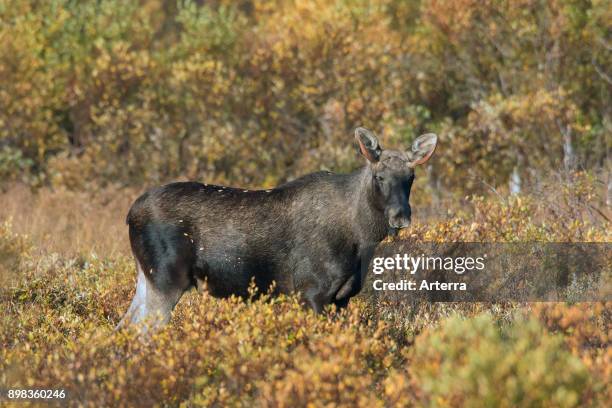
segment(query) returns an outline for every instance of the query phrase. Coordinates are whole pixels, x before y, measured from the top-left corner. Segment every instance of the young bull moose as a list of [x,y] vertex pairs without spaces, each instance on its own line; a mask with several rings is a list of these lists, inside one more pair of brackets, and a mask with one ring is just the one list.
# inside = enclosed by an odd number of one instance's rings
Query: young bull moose
[[368,161],[365,167],[345,175],[322,172],[310,174],[270,190],[253,191],[191,182],[172,183],[146,192],[135,201],[127,216],[131,246],[136,262],[138,273],[135,296],[120,326],[127,322],[138,323],[150,318],[154,326],[167,323],[175,305],[186,290],[204,283],[212,296],[225,297],[232,295],[245,296],[252,279],[261,291],[266,291],[274,281],[276,293],[300,292],[303,302],[317,312],[321,312],[324,306],[333,303],[342,307],[361,290],[363,277],[360,266],[369,264],[368,252],[388,235],[409,224],[411,215],[409,196],[414,177],[414,167],[426,162],[433,153],[437,142],[436,134],[426,134],[417,138],[409,151],[383,150],[374,134],[365,128],[357,128],[355,134],[361,153]]

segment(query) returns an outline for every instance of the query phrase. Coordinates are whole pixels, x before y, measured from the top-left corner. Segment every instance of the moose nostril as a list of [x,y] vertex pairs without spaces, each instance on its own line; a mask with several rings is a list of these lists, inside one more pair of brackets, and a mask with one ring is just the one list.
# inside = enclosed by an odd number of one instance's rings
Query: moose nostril
[[411,216],[410,211],[404,211],[400,208],[390,208],[388,211],[388,219],[390,227],[401,228],[406,227],[410,224],[411,220]]
[[392,219],[396,218],[400,216],[400,212],[402,212],[398,209],[390,209],[389,212],[389,218]]

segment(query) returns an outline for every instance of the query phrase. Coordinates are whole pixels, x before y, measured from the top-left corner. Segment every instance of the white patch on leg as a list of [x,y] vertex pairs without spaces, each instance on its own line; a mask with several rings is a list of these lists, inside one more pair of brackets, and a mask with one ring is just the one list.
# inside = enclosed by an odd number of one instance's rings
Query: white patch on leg
[[146,305],[147,289],[148,284],[145,276],[139,263],[137,261],[137,266],[138,272],[137,279],[136,292],[134,296],[132,303],[134,307],[133,314],[131,321],[134,323],[142,322],[147,316],[147,309]]
[[[137,276],[136,291],[130,306],[127,312],[117,327],[121,327],[128,323],[135,324],[145,323],[149,324],[154,328],[166,324],[170,319],[172,310],[184,291],[175,291],[167,293],[160,293],[154,286],[144,275],[141,265],[136,260],[137,268]],[[146,326],[141,329],[144,334],[147,330]]]
[[137,278],[136,291],[129,307],[126,313],[116,328],[122,327],[130,323],[136,323],[142,320],[143,316],[146,316],[146,294],[147,290],[145,277],[141,267],[138,261],[136,261],[137,269]]

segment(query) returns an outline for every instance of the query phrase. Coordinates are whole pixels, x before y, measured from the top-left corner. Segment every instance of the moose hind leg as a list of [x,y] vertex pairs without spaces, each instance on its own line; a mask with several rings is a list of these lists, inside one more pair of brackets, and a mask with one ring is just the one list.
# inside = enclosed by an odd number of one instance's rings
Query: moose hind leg
[[[178,288],[167,288],[165,291],[155,287],[155,284],[146,277],[138,263],[138,275],[135,295],[129,308],[125,315],[122,319],[117,328],[123,327],[127,324],[147,324],[153,329],[158,328],[168,323],[171,317],[171,313],[177,303],[185,290]],[[142,330],[147,330],[144,326]]]
[[165,324],[170,320],[172,311],[184,292],[190,288],[192,284],[191,274],[192,262],[192,252],[190,246],[184,244],[184,236],[168,229],[154,228],[148,231],[137,234],[130,230],[130,238],[132,242],[132,250],[137,261],[138,277],[136,293],[124,321],[136,324],[145,323],[155,328]]
[[129,323],[141,320],[138,316],[144,314],[145,305],[147,288],[147,282],[139,262],[136,260],[137,272],[137,277],[136,290],[133,298],[128,310],[123,317],[117,326],[117,330]]
[[162,292],[158,290],[150,285],[148,288],[142,315],[142,320],[135,322],[138,323],[142,321],[150,324],[153,329],[163,326],[169,322],[173,309],[184,292],[183,290],[176,290]]

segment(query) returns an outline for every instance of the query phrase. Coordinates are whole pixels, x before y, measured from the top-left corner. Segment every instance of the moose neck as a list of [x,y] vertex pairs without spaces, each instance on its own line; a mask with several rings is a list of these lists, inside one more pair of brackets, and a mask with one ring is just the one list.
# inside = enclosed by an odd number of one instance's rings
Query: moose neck
[[353,198],[352,211],[357,234],[361,244],[367,246],[376,245],[388,235],[389,227],[383,208],[376,198],[376,194],[374,190],[372,169],[367,165],[354,173],[353,186]]

